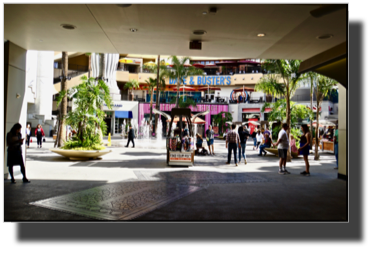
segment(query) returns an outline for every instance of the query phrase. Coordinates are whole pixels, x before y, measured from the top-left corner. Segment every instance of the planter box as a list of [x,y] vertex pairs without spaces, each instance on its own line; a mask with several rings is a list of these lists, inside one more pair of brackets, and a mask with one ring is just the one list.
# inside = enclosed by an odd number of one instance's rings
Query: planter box
[[67,150],[56,148],[58,149],[51,149],[49,150],[53,152],[68,158],[71,160],[82,161],[92,159],[97,159],[101,156],[102,156],[111,152],[112,150],[107,149],[101,150],[88,150],[84,151],[80,150]]

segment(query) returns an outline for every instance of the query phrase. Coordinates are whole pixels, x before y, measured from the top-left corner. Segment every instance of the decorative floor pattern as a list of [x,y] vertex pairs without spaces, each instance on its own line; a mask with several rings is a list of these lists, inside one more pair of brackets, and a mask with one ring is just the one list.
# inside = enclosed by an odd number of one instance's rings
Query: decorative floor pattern
[[106,184],[102,186],[34,202],[30,203],[33,205],[60,211],[71,213],[102,220],[130,220],[140,216],[170,203],[183,197],[207,187],[211,184],[225,184],[244,183],[267,182],[272,181],[263,176],[258,175],[252,176],[246,173],[233,171],[224,173],[209,171],[154,171],[148,170],[146,171],[133,171],[138,179]]

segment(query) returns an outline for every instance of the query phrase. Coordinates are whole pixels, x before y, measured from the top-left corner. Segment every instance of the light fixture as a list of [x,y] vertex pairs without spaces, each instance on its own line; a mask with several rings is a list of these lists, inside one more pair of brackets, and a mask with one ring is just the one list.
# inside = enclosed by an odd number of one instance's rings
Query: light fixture
[[236,78],[233,79],[236,80]]
[[259,33],[258,35],[257,33],[257,37],[262,37],[267,36],[263,33]]
[[207,11],[203,11],[202,14],[203,15],[207,15],[208,12]]
[[41,39],[39,39],[39,42],[43,42],[43,40]]
[[194,29],[193,34],[198,35],[202,35],[208,33],[204,30],[195,30]]
[[253,77],[251,77],[251,80],[253,80]]
[[245,78],[241,79],[244,80],[245,80]]
[[137,32],[137,29],[135,28],[130,28],[130,31],[133,32]]
[[65,29],[69,30],[73,30],[77,27],[76,26],[68,24],[61,24],[60,26]]
[[326,39],[332,38],[334,36],[331,34],[326,34],[318,36],[315,38],[323,40]]

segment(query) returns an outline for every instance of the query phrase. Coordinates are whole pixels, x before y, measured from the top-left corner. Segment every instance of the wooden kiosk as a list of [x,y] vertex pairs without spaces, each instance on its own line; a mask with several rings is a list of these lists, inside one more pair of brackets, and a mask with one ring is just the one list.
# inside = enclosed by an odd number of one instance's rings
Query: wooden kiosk
[[[187,108],[173,108],[171,111],[171,119],[167,136],[167,143],[169,139],[169,146],[167,145],[167,164],[170,166],[194,166],[194,156],[195,152],[194,147],[194,141],[191,147],[189,143],[185,151],[183,146],[184,142],[184,137],[182,129],[183,127],[183,118],[185,118],[185,124],[187,123],[189,130],[189,136],[192,140],[194,136],[193,133],[191,117],[191,109]],[[172,127],[173,122],[176,117],[179,117],[179,136],[180,142],[177,142],[177,147],[175,151],[170,145],[172,137],[170,137],[171,133]]]

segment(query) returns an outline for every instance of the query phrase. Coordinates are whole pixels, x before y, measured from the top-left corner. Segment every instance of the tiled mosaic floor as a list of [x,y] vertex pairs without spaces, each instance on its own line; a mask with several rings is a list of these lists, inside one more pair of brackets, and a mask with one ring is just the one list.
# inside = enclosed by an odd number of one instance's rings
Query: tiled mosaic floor
[[116,183],[112,183],[82,191],[38,201],[30,203],[33,205],[80,215],[102,220],[130,220],[147,213],[206,187],[211,184],[224,184],[243,183],[266,182],[271,181],[263,176],[250,176],[246,173],[232,172],[221,173],[215,172],[181,171],[164,172],[154,171],[136,171],[134,172],[138,179],[133,181],[125,181]]

